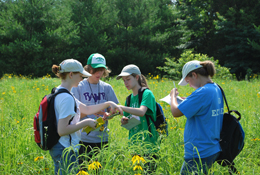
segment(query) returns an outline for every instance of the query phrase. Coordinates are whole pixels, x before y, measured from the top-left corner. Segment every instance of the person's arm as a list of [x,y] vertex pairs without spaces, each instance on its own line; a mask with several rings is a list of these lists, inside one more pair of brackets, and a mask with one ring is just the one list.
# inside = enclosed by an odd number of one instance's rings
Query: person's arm
[[79,107],[81,112],[86,115],[90,115],[96,113],[97,113],[110,106],[110,113],[115,113],[113,112],[119,111],[121,115],[123,115],[123,111],[122,111],[121,107],[120,107],[113,102],[111,101],[107,101],[107,102],[95,105],[89,106],[84,105],[86,104],[80,103]]
[[140,106],[140,108],[134,108],[120,105],[120,106],[122,109],[124,111],[130,114],[142,117],[144,116],[148,108],[145,106]]
[[173,88],[170,94],[171,98],[171,111],[173,116],[175,117],[179,117],[183,116],[183,113],[179,110],[177,106],[178,106],[177,99],[177,97],[179,93],[177,89],[175,88]]
[[95,128],[95,127],[97,123],[97,121],[92,119],[86,119],[71,125],[69,123],[69,119],[70,121],[71,117],[70,115],[65,118],[61,119],[59,119],[58,124],[58,134],[61,136],[67,135],[75,132],[79,130],[84,127],[89,126],[93,128]]

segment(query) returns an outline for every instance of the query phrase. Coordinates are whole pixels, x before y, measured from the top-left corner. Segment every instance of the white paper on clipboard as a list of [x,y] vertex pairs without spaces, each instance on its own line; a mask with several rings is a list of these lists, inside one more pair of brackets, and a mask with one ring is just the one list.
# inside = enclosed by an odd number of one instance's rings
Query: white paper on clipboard
[[[159,100],[162,101],[163,101],[169,104],[170,106],[171,102],[171,98],[170,94],[166,96],[163,98]],[[185,99],[183,99],[179,96],[177,96],[177,103],[179,104]]]

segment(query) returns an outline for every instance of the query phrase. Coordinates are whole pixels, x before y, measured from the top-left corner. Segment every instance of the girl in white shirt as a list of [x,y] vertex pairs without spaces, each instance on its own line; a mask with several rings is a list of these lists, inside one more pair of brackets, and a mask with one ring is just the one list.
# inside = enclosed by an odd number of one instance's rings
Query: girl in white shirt
[[[73,96],[67,93],[61,93],[56,96],[54,104],[56,117],[58,126],[57,125],[58,134],[61,136],[58,143],[52,148],[49,152],[54,162],[55,170],[55,174],[68,174],[68,170],[77,169],[77,159],[78,151],[80,146],[78,145],[81,137],[80,130],[88,126],[95,128],[97,122],[93,119],[85,119],[80,121],[80,113],[83,113],[89,115],[100,111],[109,107],[111,108],[110,112],[112,113],[118,110],[122,114],[121,108],[117,106],[114,102],[110,101],[100,104],[91,106],[91,107],[85,105],[79,101]],[[77,87],[79,83],[82,79],[82,77],[90,76],[92,75],[84,70],[81,63],[76,60],[72,59],[67,59],[62,62],[59,66],[55,65],[52,66],[52,70],[61,80],[61,85],[57,87],[56,91],[57,90],[64,88],[71,92],[71,87]],[[74,109],[76,100],[77,111],[76,113]],[[73,119],[69,125],[69,120],[73,117]],[[64,149],[72,146],[70,150]],[[74,161],[74,166],[69,165]]]

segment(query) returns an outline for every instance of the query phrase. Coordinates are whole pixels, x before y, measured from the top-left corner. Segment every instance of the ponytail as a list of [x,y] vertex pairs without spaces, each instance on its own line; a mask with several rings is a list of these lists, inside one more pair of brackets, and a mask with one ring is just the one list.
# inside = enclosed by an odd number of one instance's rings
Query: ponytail
[[[144,75],[140,74],[142,75],[139,75],[138,83],[141,87],[145,87],[149,88],[147,81]],[[134,77],[135,77],[139,74],[132,73],[131,75]]]
[[187,76],[190,77],[192,76],[192,72],[196,72],[194,73],[199,74],[202,76],[204,76],[208,77],[208,76],[212,77],[214,76],[216,72],[215,67],[213,62],[208,60],[209,61],[206,61],[200,62],[200,65],[204,67],[202,67],[194,70],[190,72],[189,72]]
[[68,73],[69,72],[59,73],[59,72],[61,69],[61,67],[56,65],[53,65],[52,68],[52,72],[58,77],[62,79],[65,79]]
[[201,64],[206,71],[207,73],[206,77],[207,76],[213,77],[214,76],[216,72],[214,64],[212,61],[202,61],[204,62],[200,62],[200,66]]

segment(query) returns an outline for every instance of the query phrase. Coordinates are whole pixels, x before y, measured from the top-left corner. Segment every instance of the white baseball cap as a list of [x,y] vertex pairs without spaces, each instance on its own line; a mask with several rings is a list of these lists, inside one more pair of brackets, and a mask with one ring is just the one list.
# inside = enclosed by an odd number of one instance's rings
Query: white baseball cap
[[91,74],[84,70],[82,64],[78,61],[74,59],[67,59],[63,61],[60,64],[60,71],[59,71],[60,73],[69,72],[80,72],[82,75],[87,76],[91,76]]
[[199,68],[204,67],[200,65],[200,61],[194,60],[192,61],[190,61],[186,63],[183,67],[182,72],[182,78],[178,84],[179,85],[184,86],[188,84],[185,79],[188,74],[192,71]]
[[130,65],[125,66],[121,72],[117,77],[116,79],[118,80],[123,76],[128,76],[134,73],[140,75],[141,77],[141,72],[139,68],[135,65],[134,64],[130,64]]

